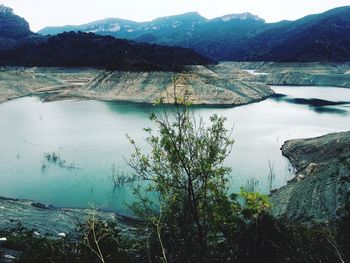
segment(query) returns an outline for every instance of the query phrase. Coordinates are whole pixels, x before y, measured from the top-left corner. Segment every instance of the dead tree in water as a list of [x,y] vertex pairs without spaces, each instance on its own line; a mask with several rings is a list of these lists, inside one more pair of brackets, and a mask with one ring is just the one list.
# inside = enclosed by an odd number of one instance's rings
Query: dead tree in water
[[268,184],[270,193],[272,192],[275,179],[276,175],[274,169],[274,162],[270,160],[268,160],[269,173],[268,176]]

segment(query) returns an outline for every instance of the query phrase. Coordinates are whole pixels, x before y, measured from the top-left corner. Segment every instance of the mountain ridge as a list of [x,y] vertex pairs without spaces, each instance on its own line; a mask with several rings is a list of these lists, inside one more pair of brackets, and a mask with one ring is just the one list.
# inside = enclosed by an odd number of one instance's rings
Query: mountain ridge
[[37,33],[45,35],[46,33],[46,29],[52,30],[70,27],[77,27],[75,28],[94,25],[100,23],[111,21],[111,22],[115,22],[119,21],[126,22],[134,24],[143,24],[150,23],[158,21],[165,21],[174,18],[178,18],[190,16],[196,16],[202,20],[207,22],[208,21],[216,20],[221,19],[227,17],[234,17],[238,18],[241,16],[247,15],[255,18],[261,20],[262,20],[266,21],[258,16],[251,14],[250,12],[238,13],[227,14],[222,16],[215,17],[210,19],[203,16],[198,12],[196,11],[189,11],[191,12],[187,12],[179,14],[159,17],[146,21],[137,21],[125,18],[109,17],[99,19],[89,22],[76,25],[74,24],[68,24],[60,26],[46,26],[35,33]]
[[172,46],[177,46],[194,49],[201,54],[216,60],[261,61],[340,61],[350,61],[350,50],[350,6],[343,6],[318,14],[309,15],[294,21],[283,20],[275,23],[267,23],[261,18],[250,13],[230,14],[212,19],[208,19],[195,12],[191,12],[174,16],[163,17],[147,22],[138,22],[127,20],[114,20],[112,24],[105,20],[101,20],[86,24],[63,29],[58,27],[42,29],[38,32],[44,34],[64,30],[76,30],[86,32],[92,32],[103,35],[109,35],[120,38],[143,42]]

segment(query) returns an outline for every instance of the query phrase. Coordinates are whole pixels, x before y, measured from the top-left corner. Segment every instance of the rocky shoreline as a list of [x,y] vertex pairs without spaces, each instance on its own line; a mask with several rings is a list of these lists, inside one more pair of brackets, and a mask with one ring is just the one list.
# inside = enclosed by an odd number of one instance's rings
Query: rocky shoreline
[[0,70],[0,103],[17,97],[35,95],[45,95],[46,101],[69,99],[91,99],[113,101],[128,101],[146,103],[154,103],[158,98],[163,97],[166,103],[173,103],[175,94],[180,97],[186,95],[193,105],[223,105],[238,106],[266,99],[274,93],[270,87],[262,83],[242,80],[239,74],[234,77],[230,74],[223,74],[221,66],[214,66],[210,69],[204,66],[189,66],[182,72],[160,72],[156,71],[150,72],[108,71],[103,70],[87,69],[38,68],[24,68],[18,69],[10,68]]
[[[49,205],[36,202],[29,200],[1,197],[0,198],[0,230],[9,230],[14,229],[20,225],[25,228],[30,230],[34,230],[42,236],[48,236],[52,238],[59,238],[58,233],[74,233],[77,224],[83,222],[91,216],[92,209],[64,208],[60,208]],[[132,235],[136,228],[134,227],[141,223],[133,218],[112,212],[104,211],[97,211],[97,215],[101,220],[114,222],[118,222],[121,233],[125,233],[128,235]]]
[[306,139],[301,139],[286,141],[282,147],[282,153],[291,161],[296,173],[296,177],[287,183],[287,185],[279,189],[272,194],[270,199],[273,206],[273,214],[277,217],[285,217],[294,222],[327,222],[339,219],[346,214],[348,205],[350,204],[350,132],[340,132],[314,138]]
[[[47,238],[53,240],[61,239],[66,237],[77,238],[76,231],[78,224],[83,223],[92,218],[93,209],[82,209],[60,208],[28,200],[0,197],[0,231],[11,232],[17,233],[22,227],[27,230],[32,232],[36,238]],[[130,217],[121,215],[113,212],[101,211],[94,211],[95,217],[105,222],[115,223],[120,235],[128,238],[132,237],[136,239],[142,238],[144,234],[140,232],[140,225],[142,222]],[[0,263],[18,262],[24,251],[15,250],[1,246],[2,241],[6,240],[6,237],[0,236]]]

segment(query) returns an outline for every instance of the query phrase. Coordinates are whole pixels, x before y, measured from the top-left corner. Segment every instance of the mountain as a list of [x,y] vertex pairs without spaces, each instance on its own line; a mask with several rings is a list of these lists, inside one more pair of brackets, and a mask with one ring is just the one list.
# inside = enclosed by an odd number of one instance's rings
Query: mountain
[[182,32],[193,25],[205,22],[207,19],[194,12],[192,13],[187,13],[182,15],[159,18],[149,22],[140,23],[132,21],[115,18],[109,18],[77,26],[72,26],[70,25],[62,27],[47,27],[37,32],[43,35],[51,35],[71,31],[79,31],[96,33],[102,35],[110,35],[119,38],[124,38],[134,40],[140,37],[142,37],[148,34],[153,34],[159,37],[174,33],[178,31]]
[[[213,63],[213,61],[204,57],[193,50],[177,47],[167,47],[154,44],[138,43],[127,40],[122,40],[109,36],[102,36],[91,33],[75,32],[64,33],[52,36],[44,36],[32,33],[26,20],[14,14],[12,9],[1,5],[0,8],[0,66],[22,66],[69,67],[90,67],[108,69],[138,71],[148,71],[152,70],[169,71],[182,69],[186,65],[201,65]],[[106,21],[110,24],[110,19]]]
[[97,34],[106,35],[143,42],[192,48],[203,55],[218,60],[238,60],[257,61],[262,60],[285,61],[350,61],[350,5],[330,10],[324,13],[308,16],[295,21],[283,21],[276,23],[267,23],[262,19],[249,13],[227,15],[219,18],[207,19],[194,12],[181,15],[159,18],[149,22],[138,23],[133,21],[110,18],[79,26],[49,27],[42,29],[37,33],[44,34],[55,34],[69,30],[88,32],[93,32]]
[[120,40],[110,36],[101,36],[91,33],[73,32],[69,32],[54,36],[37,38],[27,41],[15,48],[0,54],[0,65],[5,66],[24,66],[31,67],[35,66],[52,67],[88,67],[101,68],[115,70],[148,71],[152,70],[163,71],[169,71],[181,69],[186,65],[200,65],[212,63],[212,60],[207,59],[190,49],[171,47],[167,47],[153,44],[137,43],[126,40]]
[[3,5],[0,5],[0,50],[7,50],[15,46],[23,40],[33,35],[33,34],[30,30],[29,25],[26,20],[14,14],[12,9]]
[[273,25],[257,35],[242,40],[236,43],[229,56],[239,60],[244,60],[249,61],[254,60],[291,61],[350,61],[350,6],[333,9],[321,14],[311,15],[292,22],[281,22]]
[[204,55],[217,59],[223,59],[228,50],[233,43],[254,33],[265,24],[264,20],[249,13],[228,15],[218,18],[209,20],[195,12],[191,12],[180,15],[158,18],[152,21],[138,23],[134,21],[110,18],[78,26],[48,27],[37,32],[44,35],[52,35],[72,30],[86,32],[91,32],[102,35],[110,35],[119,38],[133,40],[139,42],[144,42],[172,46],[178,46],[188,48],[192,48]]

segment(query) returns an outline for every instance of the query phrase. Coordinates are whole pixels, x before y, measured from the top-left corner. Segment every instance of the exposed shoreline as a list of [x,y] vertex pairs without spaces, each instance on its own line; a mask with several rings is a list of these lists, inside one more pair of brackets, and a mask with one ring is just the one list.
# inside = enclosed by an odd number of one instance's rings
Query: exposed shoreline
[[[0,103],[25,96],[46,95],[45,101],[53,101],[71,99],[87,100],[118,101],[153,104],[159,97],[167,98],[170,104],[173,100],[174,83],[179,96],[183,95],[186,90],[189,99],[193,105],[235,107],[265,100],[274,94],[270,86],[316,86],[350,88],[350,63],[285,63],[263,62],[221,62],[217,65],[203,66],[189,66],[182,72],[144,72],[108,71],[89,68],[5,68],[0,71]],[[247,69],[253,69],[262,74],[247,73]]]
[[[88,208],[62,208],[25,199],[9,198],[0,196],[0,229],[5,230],[15,229],[19,224],[24,227],[30,230],[35,230],[43,236],[47,235],[53,238],[57,238],[58,233],[74,233],[78,223],[83,222],[88,218],[92,210]],[[120,214],[115,211],[110,211],[98,210],[97,215],[101,220],[117,222],[122,232],[133,232],[136,226],[142,222],[130,216]]]
[[342,63],[338,62],[303,62],[305,63],[297,62],[284,62],[286,63],[261,61],[261,62],[224,62],[231,67],[243,70],[255,70],[256,72],[263,73],[250,77],[249,79],[273,86],[283,85],[294,86],[316,86],[350,88],[350,62],[346,62]]
[[106,101],[126,101],[153,104],[157,99],[162,98],[169,103],[174,103],[174,90],[177,96],[186,96],[193,105],[217,105],[238,106],[263,100],[274,94],[270,87],[262,83],[247,81],[222,74],[221,67],[210,69],[203,66],[189,66],[184,72],[144,72],[110,71],[90,69],[37,68],[33,69],[5,69],[0,72],[0,103],[12,99],[25,96],[45,95],[46,101],[69,99],[92,99]]

